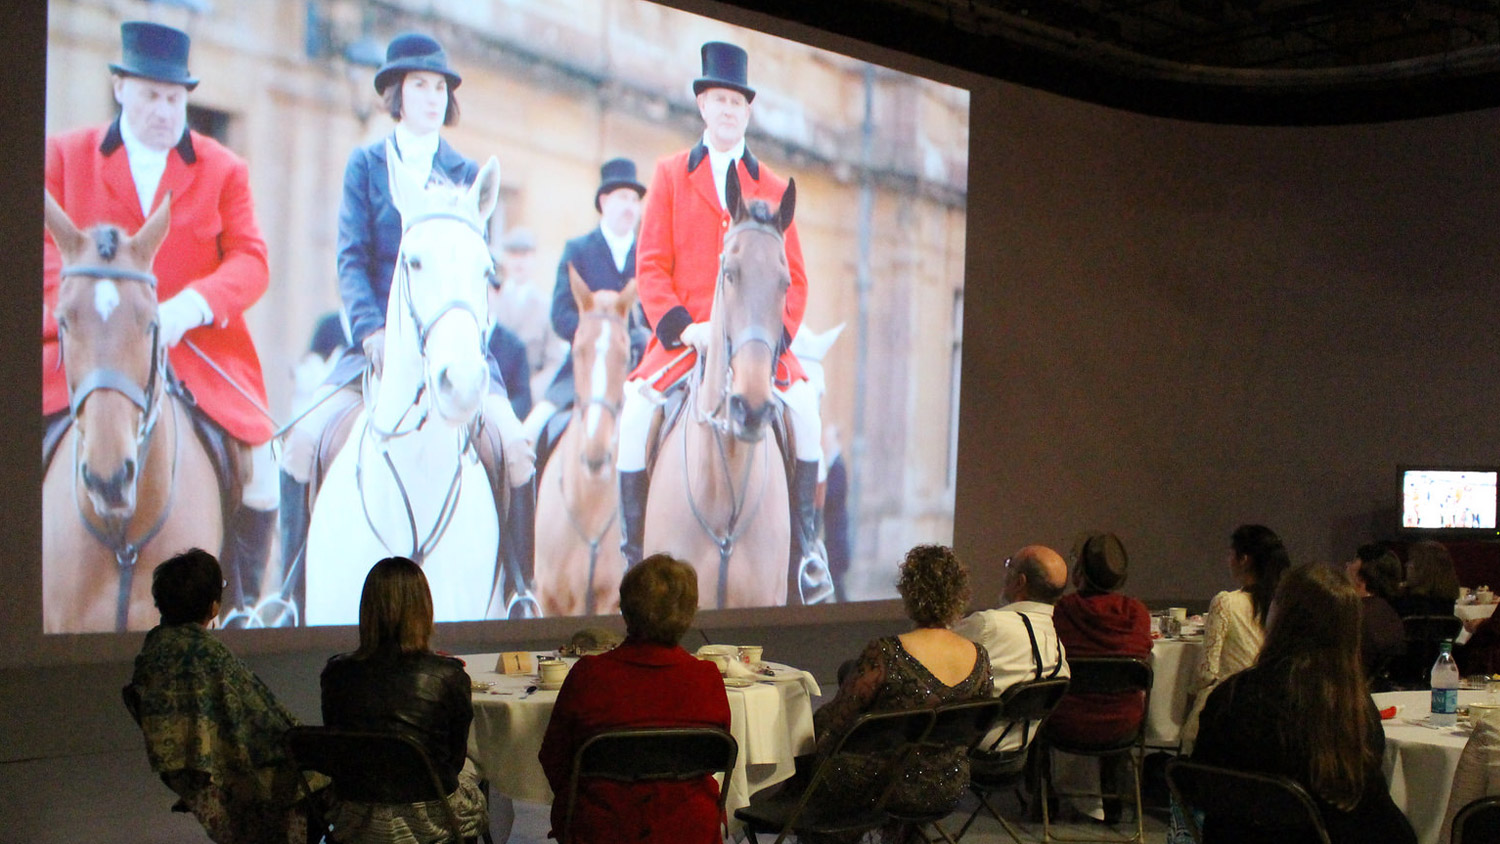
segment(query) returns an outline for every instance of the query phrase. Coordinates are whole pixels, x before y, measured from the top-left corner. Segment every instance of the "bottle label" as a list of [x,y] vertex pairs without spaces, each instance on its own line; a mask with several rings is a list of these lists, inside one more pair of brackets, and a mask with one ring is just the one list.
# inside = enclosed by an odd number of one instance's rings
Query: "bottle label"
[[1458,689],[1431,689],[1431,710],[1432,714],[1448,715],[1457,714]]

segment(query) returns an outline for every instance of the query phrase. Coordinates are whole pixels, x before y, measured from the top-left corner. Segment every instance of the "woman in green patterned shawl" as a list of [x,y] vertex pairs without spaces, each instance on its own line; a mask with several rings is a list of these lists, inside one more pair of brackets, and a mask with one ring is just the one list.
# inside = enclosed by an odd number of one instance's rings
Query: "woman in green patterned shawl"
[[206,551],[193,549],[163,562],[154,572],[152,592],[162,623],[150,631],[136,660],[132,683],[139,699],[138,715],[150,764],[218,844],[305,842],[305,816],[298,806],[297,775],[286,760],[282,735],[298,720],[273,697],[266,685],[207,630],[219,613],[224,583],[218,561]]

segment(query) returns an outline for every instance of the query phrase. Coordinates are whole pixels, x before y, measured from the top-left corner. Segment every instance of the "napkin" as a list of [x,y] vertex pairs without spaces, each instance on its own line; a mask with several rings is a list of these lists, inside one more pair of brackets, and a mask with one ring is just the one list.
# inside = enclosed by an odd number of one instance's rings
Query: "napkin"
[[725,672],[725,677],[764,681],[784,682],[795,681],[799,682],[810,697],[821,696],[821,689],[810,672],[779,664],[763,663],[774,671],[774,675],[768,676],[739,661],[730,661]]

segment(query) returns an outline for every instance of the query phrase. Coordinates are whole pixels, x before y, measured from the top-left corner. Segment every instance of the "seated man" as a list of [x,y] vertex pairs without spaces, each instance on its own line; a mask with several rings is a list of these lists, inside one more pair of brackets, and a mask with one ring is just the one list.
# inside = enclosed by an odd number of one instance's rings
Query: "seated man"
[[[1017,682],[1070,676],[1064,647],[1057,635],[1053,618],[1054,604],[1066,588],[1067,568],[1061,556],[1052,548],[1032,544],[1021,549],[1004,562],[1003,607],[972,613],[953,626],[953,631],[983,646],[990,656],[994,693],[997,697]],[[1007,730],[1002,726],[994,729],[981,743],[984,748],[994,751],[1013,751],[1022,747],[1020,730]]]
[[[552,807],[552,835],[562,837],[568,809],[566,797],[577,750],[591,736],[610,729],[644,726],[700,726],[730,728],[730,712],[722,678],[713,663],[696,659],[679,646],[680,639],[692,623],[698,604],[697,575],[689,565],[660,553],[629,569],[620,584],[620,605],[627,633],[624,643],[599,656],[582,656],[569,672],[559,692],[540,750],[539,759],[556,798]],[[696,781],[632,784],[601,780],[580,783],[568,840],[577,844],[624,841],[690,844],[721,841],[717,809],[718,785],[707,775]]]
[[136,661],[132,684],[139,698],[138,716],[151,766],[199,820],[212,840],[221,844],[252,842],[304,842],[306,818],[295,804],[299,796],[296,773],[286,762],[282,742],[285,731],[298,722],[272,695],[266,685],[206,630],[218,614],[224,581],[218,561],[207,552],[195,548],[163,562],[153,573],[152,594],[163,621],[148,633]]

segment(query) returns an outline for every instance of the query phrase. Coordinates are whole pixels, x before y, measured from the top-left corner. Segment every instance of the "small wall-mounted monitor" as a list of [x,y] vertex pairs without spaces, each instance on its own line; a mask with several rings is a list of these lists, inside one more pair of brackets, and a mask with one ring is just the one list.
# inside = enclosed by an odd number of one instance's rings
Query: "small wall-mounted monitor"
[[1497,538],[1497,481],[1500,477],[1500,467],[1411,465],[1399,467],[1401,500],[1401,533],[1410,537],[1432,536]]

